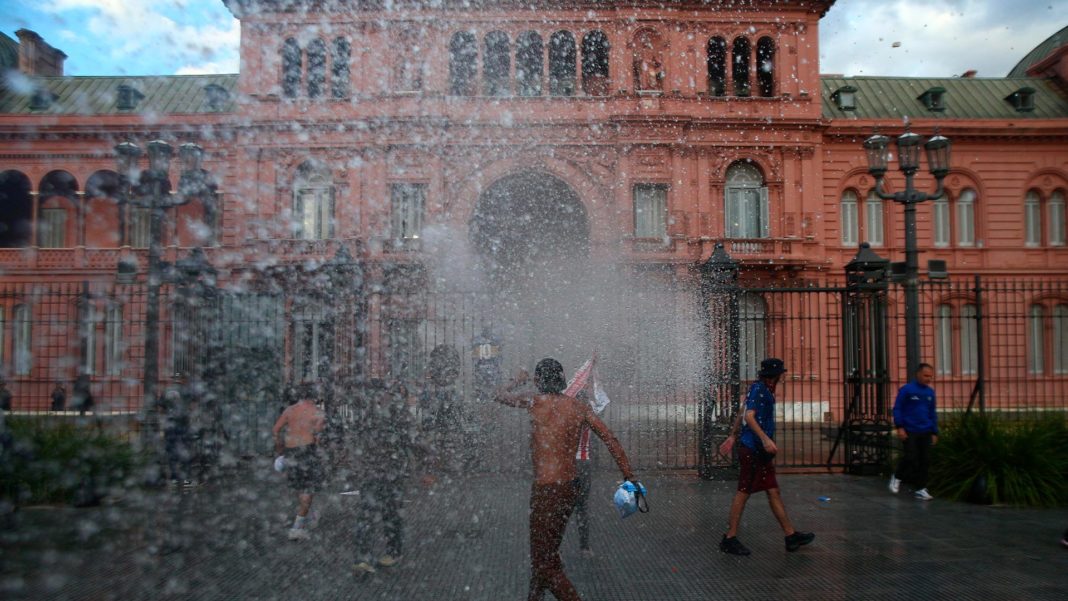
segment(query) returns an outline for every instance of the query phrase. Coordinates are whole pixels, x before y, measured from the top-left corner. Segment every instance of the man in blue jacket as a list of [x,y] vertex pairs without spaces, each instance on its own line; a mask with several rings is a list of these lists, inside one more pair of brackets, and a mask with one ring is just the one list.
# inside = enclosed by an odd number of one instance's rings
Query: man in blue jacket
[[897,436],[904,442],[904,454],[895,472],[891,474],[889,485],[890,492],[895,494],[899,492],[901,482],[906,481],[914,487],[914,497],[919,500],[928,501],[934,498],[927,490],[930,447],[938,442],[938,432],[935,391],[931,386],[935,376],[934,368],[926,363],[921,363],[916,372],[914,380],[901,387],[896,398],[893,410],[894,422]]

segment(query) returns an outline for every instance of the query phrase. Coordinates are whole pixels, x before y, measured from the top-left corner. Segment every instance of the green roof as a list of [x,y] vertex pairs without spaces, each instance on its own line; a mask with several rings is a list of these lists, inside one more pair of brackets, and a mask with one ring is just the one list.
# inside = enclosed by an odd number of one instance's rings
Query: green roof
[[[31,108],[34,94],[20,93],[13,90],[0,91],[0,113],[87,115],[106,114],[174,114],[232,112],[235,107],[235,93],[238,75],[233,74],[219,75],[198,75],[123,77],[102,76],[80,77],[37,77],[32,79],[39,91],[50,92],[54,100],[48,108],[39,111]],[[132,110],[120,110],[118,106],[119,87],[123,85],[130,86],[143,96]],[[206,86],[217,85],[228,93],[228,97],[215,111],[209,107]]]
[[[821,76],[823,116],[830,119],[870,119],[935,118],[944,120],[959,119],[1045,119],[1068,118],[1068,98],[1046,79],[1031,78],[927,78]],[[1006,98],[1022,88],[1032,88],[1034,92],[1034,109],[1030,111],[1018,111]],[[856,88],[856,109],[851,111],[841,110],[831,96],[839,89],[848,86]],[[944,88],[944,111],[933,111],[928,109],[919,97],[932,88]]]
[[4,33],[0,32],[0,72],[12,69],[17,69],[18,65],[18,42]]
[[1048,56],[1056,49],[1068,43],[1068,26],[1062,29],[1048,38],[1031,51],[1009,72],[1008,77],[1026,77],[1028,69]]

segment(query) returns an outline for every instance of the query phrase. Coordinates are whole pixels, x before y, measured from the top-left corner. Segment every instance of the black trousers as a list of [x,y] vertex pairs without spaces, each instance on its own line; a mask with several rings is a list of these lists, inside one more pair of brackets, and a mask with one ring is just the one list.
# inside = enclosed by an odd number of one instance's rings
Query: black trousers
[[403,524],[401,512],[404,492],[404,485],[401,479],[369,479],[360,489],[354,532],[355,561],[372,563],[375,539],[374,532],[377,524],[381,524],[386,541],[386,552],[396,558],[403,554]]
[[929,465],[930,450],[932,443],[932,433],[909,433],[904,443],[904,453],[897,466],[896,477],[918,489],[927,488]]

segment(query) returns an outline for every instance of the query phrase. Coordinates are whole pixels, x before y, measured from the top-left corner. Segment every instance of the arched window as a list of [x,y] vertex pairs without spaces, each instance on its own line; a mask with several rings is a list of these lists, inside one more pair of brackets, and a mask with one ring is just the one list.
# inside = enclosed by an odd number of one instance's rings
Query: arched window
[[13,370],[16,375],[29,375],[32,369],[32,324],[30,307],[24,303],[14,306],[13,313],[13,343],[14,361]]
[[1053,309],[1053,350],[1053,361],[1054,373],[1060,375],[1068,374],[1068,304],[1061,303],[1056,305]]
[[478,51],[475,36],[468,32],[458,32],[452,36],[450,43],[450,94],[461,96],[470,96],[476,94],[477,58]]
[[78,217],[79,211],[78,184],[74,176],[65,171],[57,170],[47,174],[40,182],[38,200],[38,217],[37,246],[44,248],[61,248],[72,247],[79,244],[78,235]]
[[1044,372],[1045,363],[1044,332],[1045,308],[1041,305],[1035,304],[1030,307],[1028,319],[1028,371],[1032,374],[1040,374]]
[[351,47],[349,41],[344,38],[338,38],[334,40],[332,49],[331,86],[332,98],[345,98],[349,96],[350,78],[349,80],[350,70],[349,64],[351,52]]
[[518,95],[527,97],[540,96],[542,92],[543,62],[543,49],[542,40],[539,34],[533,31],[528,31],[519,35],[517,39],[516,58],[516,83]]
[[549,93],[553,96],[571,96],[575,94],[576,64],[576,49],[574,37],[571,32],[562,30],[554,33],[550,38],[549,55]]
[[607,96],[610,92],[609,63],[609,43],[606,35],[601,30],[593,30],[584,35],[582,42],[582,83],[585,94],[589,96]]
[[118,174],[113,171],[101,170],[92,174],[86,184],[85,207],[85,246],[93,248],[114,248],[122,245],[121,235],[125,217],[120,213],[123,206],[119,202],[119,193],[120,183]]
[[935,361],[937,373],[945,375],[953,373],[952,309],[949,304],[942,304],[937,307],[935,317],[935,330],[936,346]]
[[728,238],[760,238],[769,236],[769,222],[768,195],[761,172],[750,163],[736,163],[729,168],[726,175],[725,204],[726,234]]
[[739,355],[740,377],[742,381],[756,380],[760,362],[766,357],[766,304],[764,300],[759,294],[746,292],[739,298]]
[[316,39],[309,44],[307,52],[308,58],[308,70],[307,93],[309,98],[318,98],[323,96],[325,92],[326,66],[326,45],[322,40]]
[[951,235],[950,210],[949,201],[945,193],[943,196],[933,201],[933,238],[934,246],[939,247],[945,247],[949,246]]
[[1027,192],[1024,204],[1025,238],[1025,244],[1028,246],[1037,246],[1041,245],[1042,228],[1041,227],[1041,212],[1040,199],[1037,191],[1032,190]]
[[334,234],[335,192],[331,176],[323,170],[306,163],[298,170],[298,174],[294,187],[294,221],[293,226],[295,237],[307,240],[319,240],[332,238]]
[[956,228],[957,232],[957,244],[960,246],[974,246],[976,238],[975,215],[975,204],[977,196],[975,191],[969,188],[962,191],[956,202],[957,206],[956,216],[957,220]]
[[775,48],[774,41],[768,37],[763,37],[758,40],[757,47],[757,78],[760,96],[765,97],[770,97],[774,95],[774,68]]
[[1064,246],[1066,241],[1065,201],[1064,192],[1060,190],[1056,190],[1052,194],[1048,203],[1048,215],[1049,219],[1048,232],[1049,244],[1052,246]]
[[0,172],[0,198],[4,199],[0,204],[0,247],[5,248],[25,247],[31,244],[33,206],[32,197],[30,193],[32,185],[28,177],[21,172],[13,170]]
[[867,196],[864,208],[865,222],[865,237],[867,242],[873,247],[880,247],[884,245],[885,232],[884,217],[884,204],[873,189]]
[[858,244],[858,201],[856,193],[851,190],[847,190],[842,194],[840,206],[841,236],[841,241],[843,246],[854,246]]
[[287,98],[296,98],[299,93],[302,76],[302,58],[300,46],[295,39],[289,38],[284,43],[282,51],[282,61],[283,65],[282,76],[283,95]]
[[960,373],[966,375],[976,374],[978,370],[978,362],[979,344],[977,322],[977,307],[973,304],[966,304],[961,307],[960,320],[960,350],[961,360]]
[[484,41],[483,81],[484,87],[484,94],[488,96],[507,96],[510,92],[510,47],[508,34],[498,31],[494,31],[487,34]]
[[716,36],[710,39],[707,45],[707,60],[708,94],[715,97],[722,97],[726,92],[726,83],[727,45],[725,40],[721,37]]
[[750,95],[750,43],[748,39],[744,37],[740,37],[735,39],[733,43],[732,74],[735,96],[745,97]]

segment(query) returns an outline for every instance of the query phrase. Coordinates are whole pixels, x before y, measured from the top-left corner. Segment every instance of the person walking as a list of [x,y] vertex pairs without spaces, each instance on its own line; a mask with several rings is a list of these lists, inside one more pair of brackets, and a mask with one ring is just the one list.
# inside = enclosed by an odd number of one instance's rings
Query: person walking
[[298,394],[299,401],[285,409],[277,420],[272,430],[274,438],[276,455],[284,456],[283,462],[288,484],[298,494],[298,509],[292,526],[287,533],[289,540],[306,540],[310,538],[309,529],[315,526],[315,514],[309,519],[314,493],[318,492],[322,484],[322,460],[319,450],[319,439],[325,424],[325,414],[316,404],[317,398],[313,387],[304,385]]
[[932,386],[935,376],[934,368],[930,364],[922,363],[918,366],[914,379],[900,388],[893,409],[894,423],[897,437],[903,441],[904,453],[895,471],[891,474],[888,487],[892,494],[898,494],[902,481],[910,484],[914,490],[913,497],[919,500],[928,501],[934,499],[927,489],[928,481],[930,447],[938,443],[938,430],[935,392]]
[[606,445],[625,479],[637,482],[622,446],[610,430],[594,413],[590,406],[562,393],[566,386],[563,368],[555,359],[547,358],[539,362],[535,371],[536,395],[513,392],[529,379],[527,372],[521,370],[512,382],[498,389],[494,401],[508,406],[526,409],[532,425],[530,443],[534,475],[530,497],[529,537],[531,564],[531,577],[527,601],[540,601],[548,589],[558,601],[578,601],[580,597],[564,571],[559,549],[578,495],[578,481],[575,457],[577,441],[583,426],[588,426]]
[[757,381],[753,382],[747,393],[738,449],[740,468],[738,486],[730,509],[728,530],[723,536],[719,547],[722,552],[735,555],[746,556],[752,552],[737,539],[740,521],[747,502],[753,493],[765,491],[772,512],[784,532],[786,550],[792,552],[812,542],[816,536],[812,533],[795,530],[787,514],[776,477],[774,461],[778,448],[774,440],[775,432],[775,389],[786,371],[783,361],[777,358],[766,358],[761,363]]
[[66,402],[67,396],[65,387],[62,382],[57,381],[51,393],[51,411],[56,412],[64,411],[66,407]]
[[[588,501],[592,483],[593,457],[593,449],[590,444],[592,433],[588,425],[584,425],[581,430],[576,457],[576,462],[578,477],[578,495],[576,499],[574,514],[579,534],[580,551],[587,557],[592,557],[593,553],[590,544],[590,522]],[[574,397],[581,402],[590,406],[598,417],[602,414],[610,401],[597,379],[596,365],[598,357],[596,352],[593,357],[585,362],[573,375],[563,395]]]

